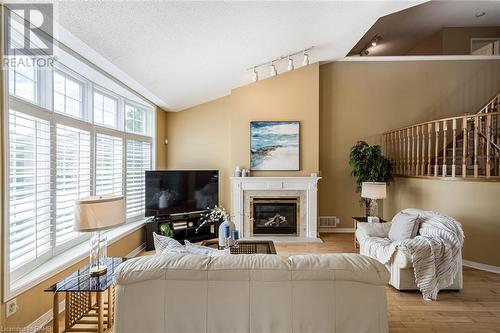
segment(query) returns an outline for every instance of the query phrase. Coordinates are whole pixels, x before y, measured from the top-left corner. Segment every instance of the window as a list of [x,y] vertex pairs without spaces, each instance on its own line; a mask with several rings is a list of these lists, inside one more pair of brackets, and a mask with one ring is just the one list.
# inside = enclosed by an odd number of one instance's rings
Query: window
[[94,90],[93,97],[93,109],[94,123],[114,128],[118,128],[118,103],[116,99],[103,93]]
[[[73,232],[75,203],[77,199],[93,195],[120,194],[124,196],[127,207],[127,221],[136,221],[144,219],[144,171],[151,168],[154,157],[152,153],[154,120],[152,106],[128,88],[57,42],[54,46],[60,54],[53,67],[36,66],[33,57],[22,54],[16,55],[16,59],[25,59],[6,64],[5,91],[9,108],[2,109],[5,126],[3,148],[7,156],[4,164],[6,172],[4,189],[6,221],[2,235],[8,248],[8,257],[4,261],[5,297],[13,297],[22,290],[31,272],[57,255],[89,238],[89,234]],[[22,46],[24,24],[14,24],[13,39],[9,42]]]
[[142,108],[127,104],[125,107],[125,131],[130,132],[142,134],[146,133],[146,111]]
[[54,71],[53,86],[54,84],[54,111],[72,116],[78,118],[83,118],[83,84],[60,71]]
[[[13,67],[9,67],[9,93],[16,96],[24,99],[32,103],[37,103],[38,100],[37,95],[37,71],[35,67],[27,61],[28,57],[16,56],[16,58],[19,64],[25,64]],[[24,61],[21,59],[25,59]]]
[[9,226],[10,230],[9,241],[10,269],[15,270],[48,252],[51,248],[50,221],[50,127],[47,121],[10,110],[9,115],[9,201]]
[[90,184],[90,133],[79,129],[57,124],[56,131],[56,204],[55,208],[56,212],[56,246],[60,245],[68,241],[77,237],[78,233],[73,231],[75,202],[77,199],[90,196],[91,191]]
[[123,159],[122,161],[123,148],[122,139],[117,137],[110,136],[102,134],[97,134],[96,141],[96,195],[113,194],[122,195],[122,178],[123,174],[122,169]]
[[126,163],[127,167],[126,182],[126,218],[138,215],[144,215],[145,187],[145,171],[151,168],[151,143],[134,140],[127,140],[127,152]]

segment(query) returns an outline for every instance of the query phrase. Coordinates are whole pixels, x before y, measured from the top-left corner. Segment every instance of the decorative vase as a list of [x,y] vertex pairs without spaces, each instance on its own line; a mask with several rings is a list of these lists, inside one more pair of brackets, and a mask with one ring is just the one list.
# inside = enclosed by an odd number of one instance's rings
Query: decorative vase
[[[235,224],[229,220],[229,221],[226,219],[223,220],[225,221],[221,223],[218,230],[219,244],[220,247],[224,247],[225,246],[224,231],[225,226],[229,225],[230,230],[229,235],[232,235],[232,233],[235,229]],[[231,237],[230,239],[230,246],[234,244],[234,239],[233,241]]]

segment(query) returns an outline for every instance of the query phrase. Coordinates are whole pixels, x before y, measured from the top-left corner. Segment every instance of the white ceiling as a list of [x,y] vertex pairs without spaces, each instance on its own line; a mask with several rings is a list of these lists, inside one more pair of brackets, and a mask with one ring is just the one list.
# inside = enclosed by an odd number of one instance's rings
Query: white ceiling
[[[315,49],[310,52],[311,62],[332,60],[344,57],[379,17],[414,5],[423,1],[397,1],[275,2],[137,2],[114,1],[110,2],[62,2],[55,4],[55,20],[80,41],[77,50],[86,45],[107,59],[109,63],[125,73],[130,82],[126,82],[145,96],[166,110],[178,111],[228,94],[232,88],[251,82],[251,73],[245,70],[253,65],[314,45]],[[64,39],[69,34],[62,34],[59,38],[70,46],[74,45],[74,41]],[[268,68],[259,77],[267,76]],[[99,64],[106,69],[106,64]]]
[[[365,45],[377,34],[383,35],[383,40],[376,47],[370,48],[370,55],[376,56],[393,55],[404,55],[421,40],[426,38],[432,34],[445,27],[467,27],[490,26],[500,26],[500,1],[465,1],[461,0],[443,1],[435,1],[435,0],[380,18],[351,51],[350,54],[359,54]],[[484,16],[478,18],[474,15],[479,12],[485,12]]]

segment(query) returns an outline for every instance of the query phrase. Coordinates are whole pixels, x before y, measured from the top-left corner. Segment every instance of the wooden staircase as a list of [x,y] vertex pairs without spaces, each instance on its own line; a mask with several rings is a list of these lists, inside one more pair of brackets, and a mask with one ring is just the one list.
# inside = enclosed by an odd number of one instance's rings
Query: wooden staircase
[[441,119],[418,124],[383,133],[384,151],[393,164],[394,174],[398,176],[427,177],[452,179],[467,178],[486,180],[500,181],[500,91],[475,114],[467,114],[463,116]]

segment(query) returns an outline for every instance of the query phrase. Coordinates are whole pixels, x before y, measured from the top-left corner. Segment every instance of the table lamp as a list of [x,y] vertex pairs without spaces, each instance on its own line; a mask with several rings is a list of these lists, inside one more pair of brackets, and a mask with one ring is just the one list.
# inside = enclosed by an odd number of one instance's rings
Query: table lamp
[[362,185],[361,197],[366,199],[366,208],[365,212],[366,216],[378,216],[378,206],[377,199],[386,199],[386,183],[380,182],[363,182]]
[[101,231],[112,228],[125,222],[125,213],[123,196],[115,196],[109,195],[107,196],[99,196],[89,197],[77,200],[75,208],[74,230],[82,232],[92,232],[92,236],[90,240],[90,263],[89,272],[91,276],[98,276],[104,274],[107,270],[105,262],[107,255],[107,241],[106,236],[101,233]]

